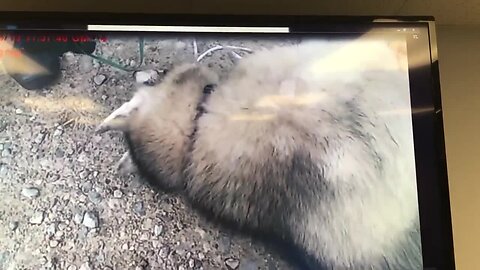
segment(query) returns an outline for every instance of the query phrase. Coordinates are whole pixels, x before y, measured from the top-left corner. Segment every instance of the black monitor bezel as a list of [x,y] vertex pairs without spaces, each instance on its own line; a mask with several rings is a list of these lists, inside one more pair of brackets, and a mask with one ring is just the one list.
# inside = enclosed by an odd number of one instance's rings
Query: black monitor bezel
[[[55,12],[0,12],[0,29],[4,29],[8,25],[15,25],[16,30],[28,29],[43,30],[87,30],[87,24],[129,25],[197,26],[240,26],[247,27],[251,26],[266,27],[288,27],[294,32],[307,32],[313,29],[318,30],[325,26],[330,27],[335,24],[351,25],[359,30],[380,24],[387,25],[395,23],[400,24],[424,24],[428,28],[430,56],[430,64],[428,68],[430,75],[431,92],[433,112],[425,117],[433,126],[435,152],[434,159],[436,169],[435,182],[438,186],[438,196],[429,196],[427,188],[419,186],[419,195],[420,206],[423,255],[426,269],[455,269],[452,226],[446,156],[445,149],[443,115],[440,87],[440,78],[435,27],[435,19],[430,16],[301,16],[279,15],[220,15],[198,14],[167,14],[109,13]],[[425,244],[426,238],[433,242]]]

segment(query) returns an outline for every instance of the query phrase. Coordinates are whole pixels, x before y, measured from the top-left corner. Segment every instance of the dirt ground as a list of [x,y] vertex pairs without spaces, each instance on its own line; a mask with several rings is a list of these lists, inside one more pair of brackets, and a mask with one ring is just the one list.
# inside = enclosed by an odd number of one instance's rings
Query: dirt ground
[[[252,239],[234,234],[211,224],[189,208],[179,196],[156,192],[141,182],[136,173],[127,174],[116,171],[116,164],[126,149],[121,134],[113,132],[100,135],[94,135],[95,126],[111,112],[129,99],[135,90],[133,73],[120,70],[99,62],[88,56],[66,53],[62,59],[62,77],[57,83],[42,91],[29,91],[22,88],[6,74],[0,76],[0,269],[64,269],[68,270],[115,269],[290,269],[280,257]],[[169,68],[177,63],[194,60],[193,39],[149,39],[145,43],[145,61],[141,69],[158,69]],[[116,37],[97,45],[96,54],[126,65],[135,66],[139,63],[137,39]],[[247,47],[253,50],[273,45],[273,41],[208,40],[196,39],[199,54],[219,44],[228,44]],[[229,51],[217,51],[201,60],[224,76],[237,60]],[[246,52],[236,51],[240,56]]]

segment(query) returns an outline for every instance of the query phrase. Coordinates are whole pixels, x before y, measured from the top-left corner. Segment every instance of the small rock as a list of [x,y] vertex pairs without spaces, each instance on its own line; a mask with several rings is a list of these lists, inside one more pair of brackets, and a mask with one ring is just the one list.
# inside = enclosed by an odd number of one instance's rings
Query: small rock
[[146,214],[146,213],[143,202],[139,202],[135,203],[133,207],[133,211],[139,215],[143,215],[142,216]]
[[49,246],[53,248],[57,247],[59,243],[57,240],[52,240],[49,242]]
[[148,261],[147,260],[142,258],[138,266],[136,267],[140,267],[142,269],[146,269],[149,265]]
[[46,135],[43,133],[38,134],[35,138],[34,141],[37,144],[41,144],[43,141]]
[[81,189],[83,193],[87,193],[91,190],[93,186],[91,182],[89,181],[87,181],[82,184]]
[[97,171],[93,171],[93,177],[96,178],[98,176],[99,172]]
[[160,257],[163,258],[167,258],[167,257],[170,252],[170,248],[167,246],[165,246],[161,248],[159,254]]
[[63,150],[61,148],[57,148],[55,152],[55,157],[59,158],[63,158],[65,154]]
[[47,235],[51,236],[55,234],[56,230],[56,227],[54,223],[50,224],[47,228],[46,233],[47,231]]
[[239,266],[239,260],[233,258],[229,258],[225,260],[225,264],[228,268],[233,270],[238,268]]
[[38,197],[40,193],[38,188],[33,187],[30,187],[22,189],[22,195],[29,198],[34,198]]
[[11,150],[7,148],[3,150],[1,154],[3,158],[4,157],[9,157],[11,154]]
[[5,164],[0,163],[0,177],[1,175],[0,179],[3,179],[3,175],[4,177],[5,176],[7,172],[7,168]]
[[62,126],[60,126],[56,128],[53,134],[54,137],[58,137],[62,135],[63,134],[63,130]]
[[81,171],[79,175],[81,177],[79,178],[86,179],[90,173],[88,170],[84,170],[82,171]]
[[160,236],[162,234],[163,230],[163,226],[161,225],[155,225],[154,230],[154,235],[156,236]]
[[17,229],[19,224],[19,222],[15,221],[13,221],[9,223],[9,229],[13,231]]
[[72,265],[68,266],[67,270],[77,270],[77,267],[75,265]]
[[84,217],[83,213],[75,213],[74,218],[74,222],[77,224],[81,224],[83,221],[83,217]]
[[195,266],[195,260],[194,259],[190,259],[188,263],[190,268],[194,268]]
[[79,270],[92,270],[92,267],[90,263],[89,262],[85,262],[85,263],[81,265]]
[[140,241],[147,241],[151,238],[146,234],[141,234],[139,238]]
[[197,254],[199,260],[204,260],[205,259],[205,255],[201,252],[199,252],[198,255]]
[[157,71],[153,70],[143,70],[145,71],[140,71],[135,73],[135,79],[137,83],[142,84],[151,84],[157,81],[159,75]]
[[15,111],[16,114],[22,114],[23,112],[23,110],[19,108],[18,107]]
[[87,227],[90,228],[94,228],[98,227],[99,223],[98,217],[95,213],[91,212],[86,212],[83,218],[83,220],[82,224]]
[[82,240],[86,238],[88,234],[88,228],[83,226],[84,227],[81,227],[78,231],[77,235],[78,239],[81,239]]
[[93,62],[91,57],[87,55],[81,55],[79,59],[79,67],[80,71],[84,73],[89,72],[92,70],[93,66]]
[[95,84],[99,86],[103,84],[106,81],[107,77],[105,75],[101,74],[96,76],[95,76],[93,80]]
[[94,191],[90,191],[88,194],[88,197],[91,202],[95,204],[99,204],[100,203],[102,199],[101,196],[98,192]]
[[182,248],[179,248],[175,250],[176,251],[174,252],[182,257],[184,257],[186,253],[186,250]]
[[103,252],[100,252],[96,257],[96,261],[100,263],[104,263],[105,261],[105,256]]
[[117,189],[117,191],[116,189],[113,193],[114,198],[121,198],[123,194],[121,191]]
[[43,212],[45,211],[38,211],[34,213],[32,217],[30,217],[29,222],[32,224],[41,224],[43,222],[45,213]]
[[131,67],[137,66],[136,65],[136,61],[135,60],[131,60],[130,63],[129,63]]
[[57,231],[55,234],[55,239],[60,240],[61,240],[64,234],[62,231]]

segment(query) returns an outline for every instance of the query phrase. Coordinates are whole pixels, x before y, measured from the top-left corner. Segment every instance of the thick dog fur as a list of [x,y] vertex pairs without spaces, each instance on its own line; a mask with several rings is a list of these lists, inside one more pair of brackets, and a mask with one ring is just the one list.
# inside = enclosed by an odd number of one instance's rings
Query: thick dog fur
[[[217,76],[204,67],[194,64],[186,64],[172,70],[159,85],[140,89],[134,97],[100,126],[102,130],[117,129],[125,132],[133,160],[148,181],[168,191],[181,191],[195,207],[213,218],[259,234],[271,235],[295,247],[313,259],[312,269],[422,269],[413,145],[407,66],[404,43],[359,39],[354,41],[310,41],[296,46],[280,47],[255,53],[241,60],[226,80],[219,82]],[[202,89],[209,84],[218,84],[204,105],[206,112],[195,122],[196,106],[202,96]]]

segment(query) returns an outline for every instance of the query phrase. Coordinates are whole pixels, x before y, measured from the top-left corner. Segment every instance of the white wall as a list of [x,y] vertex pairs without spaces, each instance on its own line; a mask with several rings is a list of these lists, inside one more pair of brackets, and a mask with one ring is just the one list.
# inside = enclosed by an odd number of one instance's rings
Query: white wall
[[446,139],[447,159],[449,174],[455,249],[457,270],[471,270],[480,269],[480,179],[479,175],[480,165],[480,27],[450,26],[441,26],[437,28],[438,37],[439,59],[440,65]]

